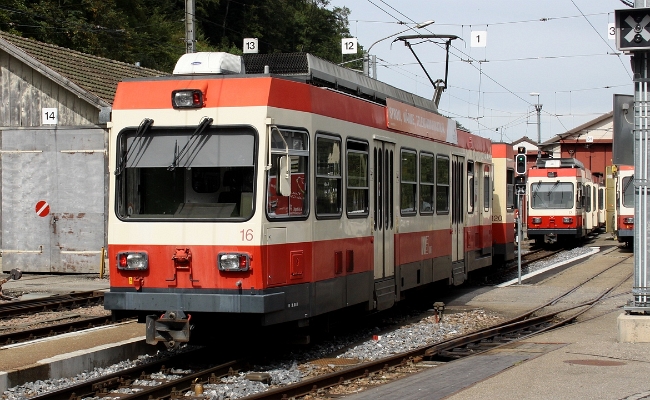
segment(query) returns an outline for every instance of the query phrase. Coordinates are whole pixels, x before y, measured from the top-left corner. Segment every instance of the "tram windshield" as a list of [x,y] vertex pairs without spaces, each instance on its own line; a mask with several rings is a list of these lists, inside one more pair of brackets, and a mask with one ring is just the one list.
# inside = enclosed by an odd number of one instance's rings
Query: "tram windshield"
[[221,220],[246,220],[253,214],[256,135],[251,127],[209,127],[211,120],[204,126],[183,128],[151,127],[143,132],[142,129],[125,129],[118,135],[118,144],[116,176],[116,210],[118,217],[124,220],[138,219]]
[[531,207],[534,209],[570,209],[574,207],[574,185],[569,182],[539,182],[531,184]]
[[629,176],[622,179],[623,193],[623,206],[630,208],[634,207],[635,188],[633,184],[634,176]]

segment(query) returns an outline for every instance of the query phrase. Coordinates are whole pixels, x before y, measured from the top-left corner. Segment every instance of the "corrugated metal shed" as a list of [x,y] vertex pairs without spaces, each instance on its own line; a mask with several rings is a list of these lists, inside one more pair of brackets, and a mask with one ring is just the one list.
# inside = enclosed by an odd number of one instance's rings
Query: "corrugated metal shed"
[[[103,58],[13,35],[0,31],[0,205],[2,269],[21,268],[24,272],[97,273],[100,264],[102,249],[106,244],[106,224],[108,180],[107,143],[108,134],[106,125],[118,82],[127,78],[160,76],[166,73]],[[56,124],[50,119],[48,110],[56,110]]]

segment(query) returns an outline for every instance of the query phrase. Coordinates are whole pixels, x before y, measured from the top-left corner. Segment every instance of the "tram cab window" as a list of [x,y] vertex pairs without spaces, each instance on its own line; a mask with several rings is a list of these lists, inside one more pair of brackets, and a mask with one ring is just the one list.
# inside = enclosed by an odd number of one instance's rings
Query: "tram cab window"
[[315,184],[316,190],[316,215],[319,217],[340,217],[342,209],[342,181],[341,158],[341,138],[322,135],[317,135],[316,140],[316,180]]
[[[269,218],[305,217],[309,213],[307,192],[308,184],[308,164],[309,158],[308,137],[306,132],[299,130],[284,128],[273,127],[271,133],[271,165],[267,175],[267,189],[266,212]],[[281,193],[278,187],[280,172],[286,168],[289,181],[289,193]],[[280,167],[280,162],[287,162],[288,159],[289,165],[288,169],[284,166]]]
[[347,172],[346,209],[348,217],[359,217],[368,216],[369,212],[369,147],[367,142],[349,139],[347,140]]
[[574,187],[572,183],[568,182],[562,182],[558,181],[554,182],[545,182],[539,181],[531,184],[530,199],[532,209],[571,209],[574,205]]
[[433,154],[421,153],[420,156],[420,190],[419,194],[420,206],[420,214],[431,214],[434,210],[434,193],[435,177],[434,158]]
[[400,189],[400,197],[401,211],[402,215],[411,215],[415,214],[417,210],[416,206],[417,174],[417,159],[415,151],[402,149],[401,154],[401,166]]
[[623,206],[631,208],[634,207],[635,188],[633,182],[635,176],[631,176],[622,178],[622,191],[623,195],[622,202]]
[[118,217],[126,221],[138,219],[216,220],[225,219],[248,219],[253,215],[254,169],[254,152],[257,134],[249,127],[234,127],[224,128],[208,127],[198,134],[197,129],[170,127],[152,127],[139,135],[135,129],[125,129],[118,136],[118,154],[116,174],[116,212]]
[[449,156],[436,155],[436,210],[438,214],[449,213],[449,198],[450,176]]

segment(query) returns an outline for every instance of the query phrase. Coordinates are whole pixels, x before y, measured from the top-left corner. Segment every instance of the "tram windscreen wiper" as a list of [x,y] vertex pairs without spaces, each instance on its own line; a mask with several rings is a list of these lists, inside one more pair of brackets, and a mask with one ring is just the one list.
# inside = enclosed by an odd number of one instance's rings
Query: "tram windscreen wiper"
[[627,181],[623,190],[622,193],[625,193],[627,190],[629,186],[633,181],[634,180],[634,176],[632,175],[628,181]]
[[196,129],[190,137],[187,142],[180,151],[177,151],[177,145],[175,145],[174,154],[174,158],[171,164],[169,165],[168,170],[173,171],[178,165],[178,161],[193,148],[195,143],[197,143],[201,135],[206,128],[213,122],[213,118],[203,117]]
[[560,183],[559,179],[548,191],[547,195],[550,197],[551,193],[555,190]]
[[540,180],[537,184],[537,187],[534,189],[532,197],[535,198],[537,195],[539,190],[540,190],[542,183]]
[[128,160],[129,155],[136,142],[143,137],[146,132],[154,123],[153,119],[148,118],[144,118],[141,122],[136,131],[136,133],[131,143],[120,159],[119,163],[114,173],[116,176],[121,174],[125,167]]

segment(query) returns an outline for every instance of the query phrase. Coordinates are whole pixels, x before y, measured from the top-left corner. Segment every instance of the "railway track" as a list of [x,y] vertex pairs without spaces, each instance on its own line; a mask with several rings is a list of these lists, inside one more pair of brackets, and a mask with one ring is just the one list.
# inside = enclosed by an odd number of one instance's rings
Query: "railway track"
[[103,316],[84,317],[77,319],[56,323],[48,323],[44,326],[21,329],[6,333],[0,333],[0,345],[4,346],[37,339],[94,328],[102,326],[106,326],[122,322],[126,322],[130,318],[126,318],[115,321],[111,315],[105,315]]
[[46,311],[60,311],[73,308],[103,304],[104,294],[98,291],[85,291],[83,292],[74,292],[66,294],[34,299],[15,301],[0,304],[0,319],[13,318],[24,315]]
[[[3,328],[0,332],[0,345],[4,346],[26,341],[112,324],[124,321],[128,318],[117,321],[113,320],[112,315],[98,315],[90,316],[76,313],[72,314],[66,311],[87,307],[97,306],[103,304],[103,292],[87,291],[53,296],[43,298],[15,301],[0,304],[0,318],[6,321],[10,319],[19,319],[20,324],[13,326],[5,323]],[[33,319],[34,314],[45,313],[52,314],[52,318],[44,319]]]
[[[521,339],[571,323],[605,299],[616,296],[611,292],[630,278],[631,273],[588,300],[576,302],[571,296],[581,289],[600,279],[610,279],[621,260],[577,283],[558,296],[536,308],[496,326],[396,355],[347,367],[341,370],[307,379],[297,383],[276,388],[246,397],[247,400],[297,398],[308,395],[322,394],[324,390],[348,381],[369,376],[388,369],[417,363],[421,361],[450,361],[479,354]],[[122,399],[202,399],[206,385],[220,383],[221,378],[236,375],[249,364],[244,360],[225,361],[197,372],[191,368],[185,369],[189,359],[204,359],[202,351],[197,352],[187,353],[176,358],[164,360],[79,384],[75,386],[33,397],[35,399],[80,400],[87,397],[108,397]],[[250,380],[269,381],[268,374],[260,373],[249,376]],[[175,365],[171,370],[168,365]]]

